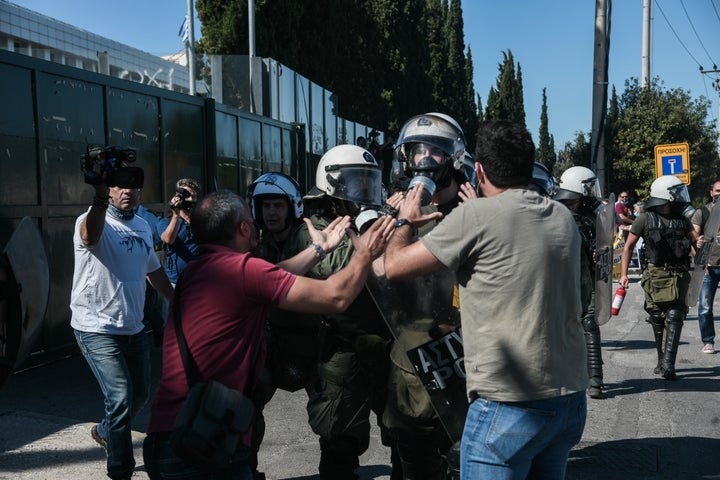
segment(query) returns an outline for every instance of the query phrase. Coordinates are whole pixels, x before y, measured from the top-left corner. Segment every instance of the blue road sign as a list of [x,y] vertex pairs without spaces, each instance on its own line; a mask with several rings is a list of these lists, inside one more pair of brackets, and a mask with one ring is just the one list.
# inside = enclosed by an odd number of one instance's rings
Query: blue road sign
[[664,175],[674,175],[682,173],[686,170],[683,165],[683,159],[682,155],[670,155],[661,157],[662,173]]

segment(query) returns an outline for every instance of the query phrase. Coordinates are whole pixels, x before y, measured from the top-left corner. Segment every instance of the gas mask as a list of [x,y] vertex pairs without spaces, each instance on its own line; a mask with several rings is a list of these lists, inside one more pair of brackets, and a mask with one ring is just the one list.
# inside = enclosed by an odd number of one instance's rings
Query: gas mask
[[696,210],[691,204],[684,204],[681,209],[682,215],[691,220]]
[[[423,185],[423,189],[421,203],[424,206],[429,204],[437,188],[441,189],[447,187],[450,182],[450,164],[445,153],[437,147],[423,143],[416,143],[410,148],[409,163],[409,168],[413,173],[413,177],[408,186],[408,190],[411,190],[415,185],[419,184]],[[419,157],[419,160],[414,160]]]
[[394,218],[397,217],[398,210],[385,203],[382,207],[362,205],[358,213],[354,218],[353,222],[357,230],[360,234],[364,233],[376,220],[382,216],[390,216]]

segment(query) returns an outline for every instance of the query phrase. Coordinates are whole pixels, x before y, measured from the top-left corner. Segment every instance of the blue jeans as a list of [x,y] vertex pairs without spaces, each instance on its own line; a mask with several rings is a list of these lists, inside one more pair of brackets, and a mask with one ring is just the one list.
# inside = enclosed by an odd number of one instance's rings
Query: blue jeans
[[699,298],[698,309],[698,321],[703,344],[714,344],[715,330],[714,326],[713,305],[715,296],[720,280],[720,267],[708,267],[707,272],[704,276]]
[[223,470],[207,471],[186,464],[174,453],[169,440],[169,433],[152,433],[147,435],[143,443],[143,454],[146,471],[151,480],[162,480],[166,479],[179,480],[252,480],[253,478],[248,460],[250,451],[247,447],[241,446],[238,450],[229,468]]
[[586,395],[584,391],[564,396],[535,401],[500,403],[479,398],[471,403],[467,416],[461,446],[461,479],[517,480],[522,479],[564,480],[569,453],[572,447],[580,441],[585,424],[587,412]]
[[141,410],[149,398],[150,384],[150,360],[151,338],[145,331],[135,335],[114,335],[84,332],[75,330],[75,336],[80,349],[98,382],[104,397],[105,409],[105,417],[98,423],[98,433],[107,443],[107,471],[110,478],[129,478],[135,466],[131,434],[132,417]]

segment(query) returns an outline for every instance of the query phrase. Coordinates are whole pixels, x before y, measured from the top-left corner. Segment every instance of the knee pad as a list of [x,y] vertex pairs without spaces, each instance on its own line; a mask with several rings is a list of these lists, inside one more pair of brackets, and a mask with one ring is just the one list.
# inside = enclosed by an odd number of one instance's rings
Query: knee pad
[[674,324],[681,324],[684,322],[685,314],[681,309],[676,308],[672,308],[667,310],[666,314],[667,322]]
[[583,329],[587,333],[596,333],[600,331],[599,326],[595,320],[594,316],[585,316],[582,320]]
[[650,316],[649,321],[652,325],[664,326],[665,322],[662,316],[662,312],[658,310],[654,310],[650,312]]

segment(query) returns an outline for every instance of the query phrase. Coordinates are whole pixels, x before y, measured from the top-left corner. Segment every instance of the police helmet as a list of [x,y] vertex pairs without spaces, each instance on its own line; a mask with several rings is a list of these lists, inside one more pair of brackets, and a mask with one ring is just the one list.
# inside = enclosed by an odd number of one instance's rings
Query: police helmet
[[551,198],[557,193],[558,187],[558,180],[553,176],[548,168],[543,164],[539,162],[534,163],[532,178],[530,184],[530,188],[537,191],[544,196]]
[[466,145],[465,136],[459,124],[451,117],[445,114],[433,112],[411,117],[403,126],[396,142],[399,159],[405,162],[412,170],[414,166],[411,161],[413,157],[411,150],[419,145],[428,145],[440,149],[444,154],[443,164],[450,163],[455,170],[462,170]]
[[602,197],[599,181],[596,174],[588,168],[580,166],[575,166],[567,169],[561,176],[559,183],[559,188],[553,198],[556,200],[573,200],[581,198],[587,198],[601,201]]
[[344,144],[333,147],[322,156],[317,167],[315,185],[302,200],[306,202],[319,199],[326,195],[330,197],[366,205],[382,205],[382,171],[375,158],[370,152],[361,147],[354,145]]
[[261,203],[262,199],[282,197],[287,199],[291,207],[294,218],[299,220],[303,215],[303,210],[302,195],[298,183],[292,178],[281,172],[268,172],[257,178],[248,188],[246,192],[246,200],[250,206],[251,212],[254,218],[259,226],[264,226]]
[[673,175],[665,175],[658,178],[651,184],[650,197],[645,206],[646,209],[663,205],[667,203],[688,204],[691,202],[687,186],[677,177]]

